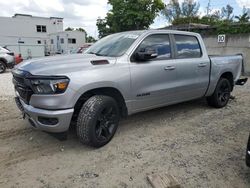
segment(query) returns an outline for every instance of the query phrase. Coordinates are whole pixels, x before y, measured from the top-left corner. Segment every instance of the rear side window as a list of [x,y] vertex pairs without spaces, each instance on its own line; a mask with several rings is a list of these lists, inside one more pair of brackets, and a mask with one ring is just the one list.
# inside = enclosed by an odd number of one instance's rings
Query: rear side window
[[145,38],[139,46],[137,50],[136,50],[137,52],[142,50],[148,47],[151,47],[156,49],[158,55],[157,58],[151,60],[162,60],[171,58],[171,51],[169,35],[167,34],[154,34],[156,35],[151,35]]
[[193,36],[183,35],[174,35],[175,40],[176,44],[177,54],[177,58],[198,58],[202,56],[202,54],[199,42],[197,38]]

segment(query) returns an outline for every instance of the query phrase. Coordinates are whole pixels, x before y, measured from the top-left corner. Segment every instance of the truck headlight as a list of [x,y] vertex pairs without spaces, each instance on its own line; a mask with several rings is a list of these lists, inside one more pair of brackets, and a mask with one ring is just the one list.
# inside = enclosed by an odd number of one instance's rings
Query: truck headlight
[[32,89],[35,94],[59,94],[64,93],[67,88],[69,83],[69,79],[68,78],[64,78],[62,79],[31,79],[31,85]]

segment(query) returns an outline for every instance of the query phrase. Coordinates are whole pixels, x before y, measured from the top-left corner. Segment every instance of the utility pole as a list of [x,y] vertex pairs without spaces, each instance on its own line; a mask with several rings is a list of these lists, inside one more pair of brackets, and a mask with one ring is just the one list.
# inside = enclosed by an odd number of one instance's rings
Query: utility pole
[[208,3],[207,8],[206,6],[207,10],[207,14],[205,15],[209,16],[210,9],[211,3],[210,5],[211,1],[212,0],[209,0]]

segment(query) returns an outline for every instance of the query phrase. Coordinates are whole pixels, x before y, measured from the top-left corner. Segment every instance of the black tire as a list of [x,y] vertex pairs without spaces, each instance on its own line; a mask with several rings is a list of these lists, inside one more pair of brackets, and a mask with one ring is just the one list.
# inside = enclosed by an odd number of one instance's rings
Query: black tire
[[249,136],[247,145],[246,154],[246,164],[249,168],[250,166],[250,152],[249,154],[250,148],[250,134]]
[[228,102],[230,98],[230,94],[232,90],[232,87],[229,80],[225,78],[220,78],[220,79],[217,84],[216,88],[212,96],[208,97],[207,98],[208,105],[209,105],[216,108],[221,108],[227,105]]
[[96,147],[101,147],[108,143],[113,137],[117,129],[119,121],[119,109],[117,104],[115,100],[109,96],[95,95],[87,100],[83,105],[79,113],[77,121],[76,129],[77,135],[81,143],[91,146]]
[[4,62],[2,61],[0,61],[0,74],[5,72],[6,70],[6,66]]

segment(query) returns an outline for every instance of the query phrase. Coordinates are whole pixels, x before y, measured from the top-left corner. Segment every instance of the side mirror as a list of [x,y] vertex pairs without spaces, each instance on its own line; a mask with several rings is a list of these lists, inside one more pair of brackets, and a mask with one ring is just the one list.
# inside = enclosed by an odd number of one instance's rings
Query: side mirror
[[139,61],[146,61],[157,57],[158,55],[156,49],[152,47],[145,47],[147,48],[143,48],[138,51],[135,55],[135,59]]

